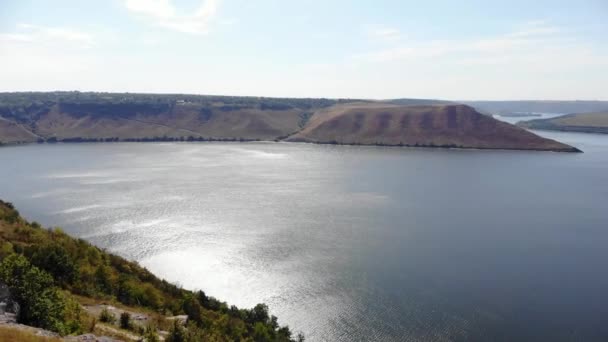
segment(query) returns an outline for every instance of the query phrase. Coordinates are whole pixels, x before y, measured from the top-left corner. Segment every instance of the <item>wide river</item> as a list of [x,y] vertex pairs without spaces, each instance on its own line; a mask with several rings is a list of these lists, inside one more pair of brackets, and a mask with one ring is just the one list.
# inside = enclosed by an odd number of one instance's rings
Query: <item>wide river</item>
[[28,219],[58,227],[108,250],[136,260],[161,277],[245,308],[265,301],[281,323],[305,333],[308,341],[607,341],[608,335],[608,136],[540,132],[583,149],[583,154],[532,152],[329,146],[285,143],[125,143],[31,145],[0,148],[0,198],[13,202]]

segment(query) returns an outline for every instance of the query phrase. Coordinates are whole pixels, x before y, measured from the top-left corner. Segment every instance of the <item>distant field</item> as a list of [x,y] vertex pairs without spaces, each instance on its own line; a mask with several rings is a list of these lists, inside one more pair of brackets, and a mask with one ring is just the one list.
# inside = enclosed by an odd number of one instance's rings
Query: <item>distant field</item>
[[540,100],[532,101],[523,100],[519,101],[460,101],[463,103],[472,106],[482,113],[504,115],[504,114],[521,113],[588,113],[608,111],[608,101],[547,101]]
[[549,130],[570,131],[592,133],[599,133],[608,134],[608,112],[598,112],[596,113],[589,113],[571,114],[550,119],[540,119],[521,122],[518,123],[519,126],[531,129]]

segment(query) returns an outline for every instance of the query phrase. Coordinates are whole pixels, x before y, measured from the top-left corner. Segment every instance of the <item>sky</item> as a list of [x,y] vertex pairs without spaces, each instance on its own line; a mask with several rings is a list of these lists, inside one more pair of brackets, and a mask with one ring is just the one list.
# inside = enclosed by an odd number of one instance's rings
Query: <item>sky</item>
[[42,91],[63,90],[265,96],[270,97],[385,98],[427,98],[457,100],[512,100],[516,99],[581,100],[608,100],[608,0],[511,0],[507,1],[473,0],[467,1],[346,0],[0,0],[0,91]]

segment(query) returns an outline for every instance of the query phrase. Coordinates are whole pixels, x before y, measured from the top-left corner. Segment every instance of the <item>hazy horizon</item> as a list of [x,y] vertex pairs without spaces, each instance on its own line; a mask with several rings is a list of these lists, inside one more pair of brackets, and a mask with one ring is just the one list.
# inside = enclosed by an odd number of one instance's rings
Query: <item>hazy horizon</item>
[[[450,99],[434,97],[422,98],[415,98],[406,96],[389,98],[358,98],[348,97],[343,98],[322,96],[318,97],[308,96],[288,96],[284,98],[304,99],[317,98],[356,100],[381,101],[404,99],[427,100],[432,100],[460,102],[608,102],[608,100],[596,99],[545,99],[541,98],[537,99],[528,98],[508,99],[464,99]],[[265,95],[244,95],[224,94],[202,93],[169,92],[155,92],[133,91],[106,91],[70,89],[64,90],[60,89],[50,90],[32,90],[0,91],[0,93],[44,93],[67,92],[93,93],[106,94],[138,94],[161,95],[182,95],[205,96],[247,97],[258,98],[283,98],[279,96]]]
[[456,4],[446,1],[424,2],[383,0],[372,4],[361,1],[313,1],[295,4],[272,0],[251,2],[240,0],[131,0],[87,1],[61,0],[50,3],[38,0],[8,1],[0,6],[0,91],[82,91],[224,95],[240,96],[385,99],[402,98],[440,99],[458,101],[501,100],[608,101],[605,85],[608,81],[608,47],[604,42],[608,29],[608,3],[597,0],[582,1],[576,4],[565,1],[541,1],[531,4],[522,0],[491,3],[476,1]]

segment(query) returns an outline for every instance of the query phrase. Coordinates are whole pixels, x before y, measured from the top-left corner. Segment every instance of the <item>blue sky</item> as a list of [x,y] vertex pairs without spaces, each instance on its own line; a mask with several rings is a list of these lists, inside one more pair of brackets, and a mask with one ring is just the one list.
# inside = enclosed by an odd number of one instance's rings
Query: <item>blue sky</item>
[[0,5],[0,91],[55,90],[154,92],[301,97],[391,98],[407,97],[461,100],[484,99],[608,99],[608,0],[558,1],[416,1],[378,0],[374,1],[318,0],[299,1],[277,0],[1,0]]

